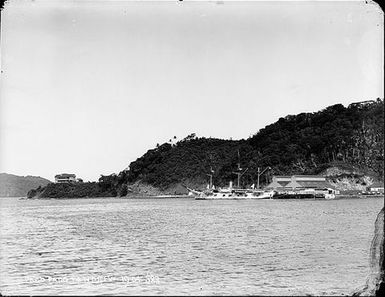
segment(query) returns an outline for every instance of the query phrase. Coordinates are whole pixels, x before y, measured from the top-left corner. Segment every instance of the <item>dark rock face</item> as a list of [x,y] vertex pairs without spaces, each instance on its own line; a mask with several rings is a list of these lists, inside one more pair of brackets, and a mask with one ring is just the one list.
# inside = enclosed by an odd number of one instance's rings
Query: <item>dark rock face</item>
[[383,207],[379,213],[375,222],[375,230],[374,235],[371,246],[370,253],[370,273],[367,279],[366,283],[363,288],[354,293],[353,296],[384,296],[385,293],[384,266],[384,209]]

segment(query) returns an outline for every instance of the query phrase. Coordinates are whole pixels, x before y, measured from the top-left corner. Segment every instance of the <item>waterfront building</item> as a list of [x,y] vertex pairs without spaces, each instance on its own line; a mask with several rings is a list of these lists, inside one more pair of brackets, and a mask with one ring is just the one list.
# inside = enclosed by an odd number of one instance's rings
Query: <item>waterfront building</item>
[[303,189],[335,189],[331,184],[327,182],[325,177],[316,175],[294,175],[292,176],[273,176],[272,181],[266,188],[271,189],[278,191],[287,191]]
[[58,183],[66,183],[77,182],[76,175],[74,174],[70,174],[65,173],[61,174],[55,175],[55,182]]
[[372,193],[384,193],[384,183],[378,182],[376,182],[374,183],[368,187],[368,191]]

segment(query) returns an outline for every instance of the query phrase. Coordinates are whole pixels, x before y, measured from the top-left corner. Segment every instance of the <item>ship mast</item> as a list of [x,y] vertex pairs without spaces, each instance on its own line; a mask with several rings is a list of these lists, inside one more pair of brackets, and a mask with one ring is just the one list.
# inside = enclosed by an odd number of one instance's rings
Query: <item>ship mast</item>
[[238,149],[238,155],[237,172],[232,172],[232,173],[237,175],[237,187],[240,188],[240,179],[243,174],[248,170],[248,168],[243,172],[241,174],[242,168],[240,166],[240,154]]
[[271,169],[271,167],[267,167],[261,172],[260,173],[260,169],[258,166],[257,171],[257,189],[261,188],[260,187],[260,177],[266,170]]
[[210,177],[209,188],[210,189],[212,189],[213,183],[212,182],[214,170],[213,170],[211,166],[210,169],[211,174],[205,174],[208,175]]

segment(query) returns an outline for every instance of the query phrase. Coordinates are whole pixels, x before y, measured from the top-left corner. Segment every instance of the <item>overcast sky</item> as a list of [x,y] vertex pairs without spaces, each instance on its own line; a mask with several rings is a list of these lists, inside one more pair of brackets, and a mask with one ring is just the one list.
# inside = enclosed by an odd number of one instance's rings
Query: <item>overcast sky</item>
[[341,103],[347,105],[353,102],[384,97],[383,75],[383,15],[376,4],[360,2],[203,2],[53,1],[16,1],[7,2],[1,16],[0,171],[20,175],[38,175],[53,180],[55,174],[66,172],[75,174],[85,180],[97,180],[101,174],[117,173],[157,144],[165,142],[175,135],[180,140],[193,132],[198,136],[239,139],[246,138],[283,116],[305,112],[314,112],[333,104]]

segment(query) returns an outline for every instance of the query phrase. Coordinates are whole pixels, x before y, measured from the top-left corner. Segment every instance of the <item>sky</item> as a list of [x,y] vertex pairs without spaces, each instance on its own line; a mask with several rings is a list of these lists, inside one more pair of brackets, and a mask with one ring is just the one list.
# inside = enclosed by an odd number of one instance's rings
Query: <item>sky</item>
[[57,173],[73,173],[87,181],[97,180],[101,174],[118,173],[147,151],[175,136],[179,140],[194,132],[197,136],[229,139],[248,138],[262,128],[289,114],[318,111],[330,105],[341,103],[346,106],[350,103],[384,97],[383,48],[384,15],[376,3],[361,1],[339,2],[304,1],[294,2],[256,1],[240,2],[146,1],[140,2],[126,1],[16,0],[7,2],[1,13],[0,144],[0,171],[18,175],[36,175],[52,180]]

